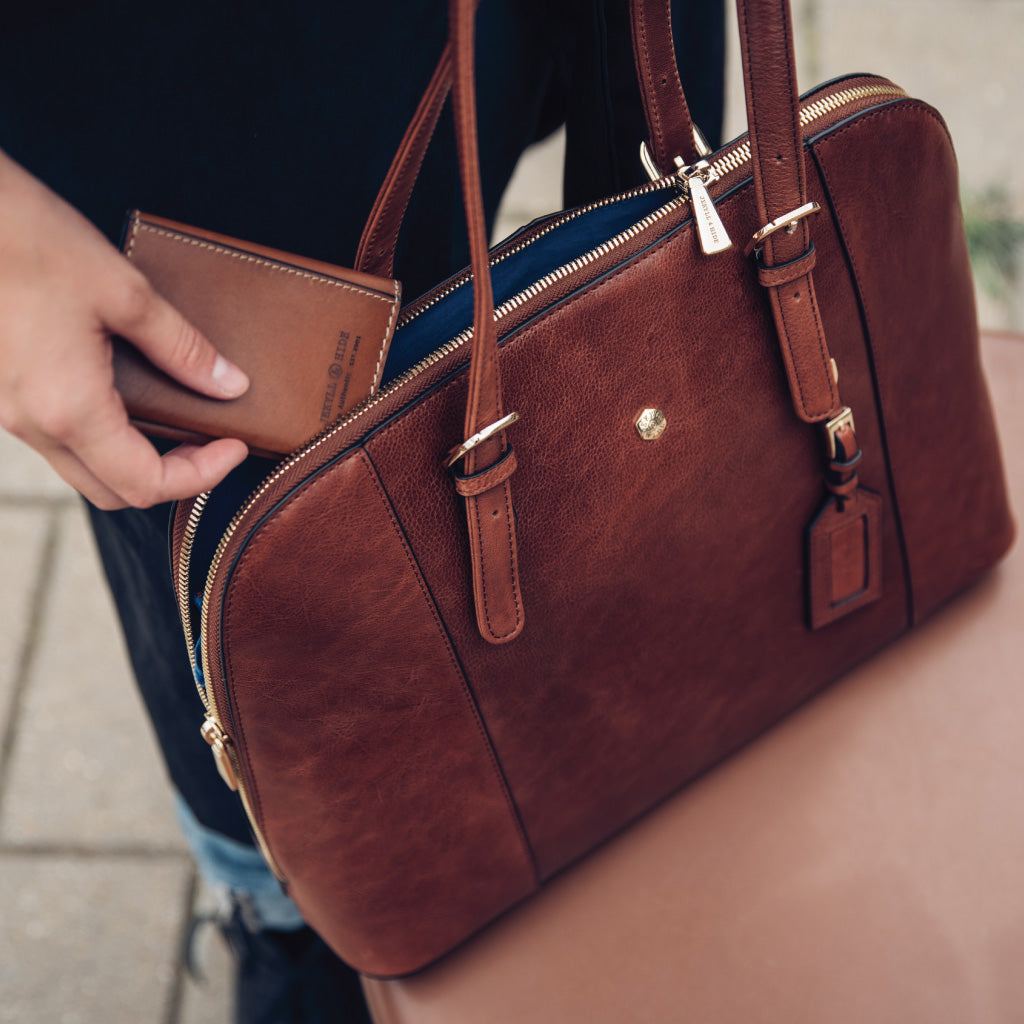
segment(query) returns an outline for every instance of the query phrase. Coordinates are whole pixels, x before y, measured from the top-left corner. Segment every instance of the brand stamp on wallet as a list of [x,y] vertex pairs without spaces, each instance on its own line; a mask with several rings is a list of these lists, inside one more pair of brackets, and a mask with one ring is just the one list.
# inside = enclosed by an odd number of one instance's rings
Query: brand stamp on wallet
[[115,338],[114,357],[115,383],[134,422],[149,435],[185,441],[202,441],[217,437],[239,437],[259,454],[282,455],[293,451],[370,396],[379,384],[400,305],[399,283],[136,212],[130,215],[123,250],[156,288],[225,355],[248,373],[251,388],[238,399],[224,401],[200,395],[181,385],[155,367],[129,343]]

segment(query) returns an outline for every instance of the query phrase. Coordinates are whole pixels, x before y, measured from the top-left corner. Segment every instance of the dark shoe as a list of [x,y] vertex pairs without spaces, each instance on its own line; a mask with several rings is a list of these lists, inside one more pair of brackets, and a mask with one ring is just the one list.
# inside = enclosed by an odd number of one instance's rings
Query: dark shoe
[[218,915],[217,923],[234,957],[236,968],[234,1024],[373,1024],[364,999],[358,973],[341,961],[314,931],[306,927],[293,931],[264,930],[254,926],[244,908],[235,903],[227,914]]

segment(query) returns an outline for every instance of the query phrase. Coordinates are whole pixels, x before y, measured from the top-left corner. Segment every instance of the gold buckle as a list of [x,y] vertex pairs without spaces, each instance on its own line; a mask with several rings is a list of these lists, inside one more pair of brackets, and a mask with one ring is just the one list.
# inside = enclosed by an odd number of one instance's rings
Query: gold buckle
[[474,434],[452,450],[444,462],[446,468],[450,468],[470,451],[517,421],[521,418],[517,412],[512,412]]
[[779,230],[784,229],[791,234],[796,228],[799,221],[809,216],[820,212],[820,205],[815,202],[809,202],[792,211],[777,218],[755,232],[745,249],[745,255],[749,256],[765,239]]
[[855,426],[851,407],[843,407],[837,415],[825,423],[825,429],[827,437],[830,461],[835,461],[837,453],[837,445],[836,436],[840,429],[848,425],[851,431],[855,432]]
[[[642,141],[640,145],[640,159],[644,169],[651,181],[656,181],[669,175],[664,175],[657,165],[646,141]],[[693,125],[692,130],[695,146],[699,160],[705,160],[713,152],[704,135],[697,126]],[[680,157],[676,157],[677,163],[681,165]]]

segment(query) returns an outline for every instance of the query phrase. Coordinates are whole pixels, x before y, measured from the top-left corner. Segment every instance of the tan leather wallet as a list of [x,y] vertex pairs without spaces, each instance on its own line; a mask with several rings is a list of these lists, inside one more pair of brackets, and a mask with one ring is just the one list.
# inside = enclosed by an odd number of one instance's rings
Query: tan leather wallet
[[135,347],[120,338],[114,341],[114,380],[133,422],[148,435],[200,443],[216,437],[239,437],[257,454],[281,455],[295,450],[371,395],[380,382],[400,303],[399,283],[136,212],[131,213],[123,250],[163,295],[225,355],[248,373],[252,385],[242,397],[228,401],[205,397],[179,384],[148,361]]

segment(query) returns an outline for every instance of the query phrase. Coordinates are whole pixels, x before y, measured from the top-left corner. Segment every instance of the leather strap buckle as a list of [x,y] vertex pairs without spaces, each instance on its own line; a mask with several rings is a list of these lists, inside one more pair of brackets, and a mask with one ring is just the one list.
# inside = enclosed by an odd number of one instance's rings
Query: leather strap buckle
[[[643,167],[651,181],[656,181],[666,176],[658,166],[652,153],[646,141],[640,141],[640,159]],[[710,156],[713,152],[704,135],[697,126],[693,124],[692,132],[696,150],[699,158],[703,160]],[[683,163],[680,157],[676,157],[680,167]]]
[[765,239],[779,230],[784,229],[791,234],[800,220],[820,212],[820,205],[815,202],[809,202],[773,220],[755,232],[745,248],[745,255],[748,256],[758,248]]
[[459,445],[455,446],[449,453],[444,462],[445,467],[450,469],[470,451],[519,420],[520,416],[517,412],[512,412],[474,434]]
[[836,416],[826,422],[825,427],[830,461],[835,461],[838,453],[837,436],[840,430],[848,427],[852,433],[855,433],[855,426],[851,407],[843,407]]

